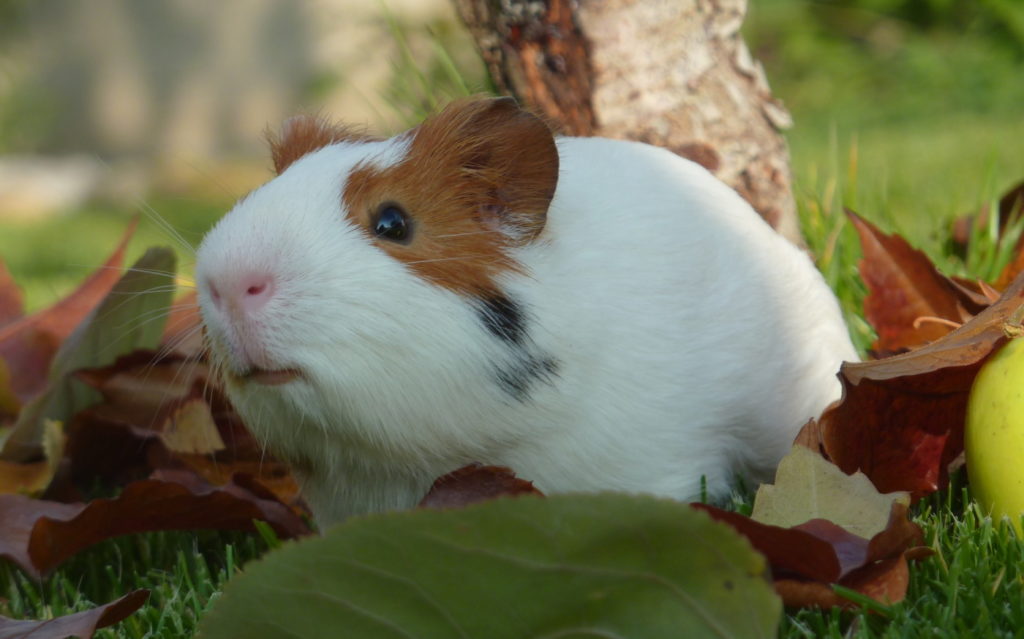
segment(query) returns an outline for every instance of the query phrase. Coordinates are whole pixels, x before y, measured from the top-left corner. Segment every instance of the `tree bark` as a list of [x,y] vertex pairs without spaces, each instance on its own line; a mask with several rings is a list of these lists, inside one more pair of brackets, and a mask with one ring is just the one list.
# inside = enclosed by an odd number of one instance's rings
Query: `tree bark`
[[792,242],[802,244],[791,187],[788,152],[781,131],[792,124],[787,110],[771,96],[762,66],[752,58],[739,33],[747,5],[746,0],[453,0],[479,47],[489,71],[500,92],[512,94],[555,122],[565,134],[638,140],[667,148],[706,167],[744,196],[767,221]]

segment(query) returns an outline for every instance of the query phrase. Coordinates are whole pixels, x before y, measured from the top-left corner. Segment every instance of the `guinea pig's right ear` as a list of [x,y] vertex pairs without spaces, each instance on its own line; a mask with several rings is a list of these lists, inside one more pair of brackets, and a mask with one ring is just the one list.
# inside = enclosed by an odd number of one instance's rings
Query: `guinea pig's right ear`
[[284,122],[279,133],[274,133],[268,130],[266,136],[270,146],[275,173],[279,175],[298,159],[330,144],[347,141],[357,142],[374,140],[375,138],[356,128],[346,125],[333,123],[320,116],[306,115],[298,115],[290,118]]
[[470,98],[454,102],[419,127],[413,145],[426,147],[440,162],[461,173],[473,192],[472,196],[481,206],[479,214],[492,224],[507,228],[514,226],[514,235],[525,243],[537,236],[544,227],[547,211],[555,192],[559,171],[559,155],[551,129],[540,118],[518,106],[513,98]]

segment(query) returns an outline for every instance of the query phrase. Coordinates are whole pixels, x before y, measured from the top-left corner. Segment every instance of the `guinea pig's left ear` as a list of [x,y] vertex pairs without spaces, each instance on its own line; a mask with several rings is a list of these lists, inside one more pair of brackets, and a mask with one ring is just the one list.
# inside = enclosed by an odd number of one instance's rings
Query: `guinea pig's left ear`
[[551,130],[541,119],[518,106],[513,98],[470,98],[452,103],[439,114],[422,125],[422,132],[434,137],[435,149],[443,148],[446,162],[455,162],[457,170],[468,180],[472,182],[481,199],[479,213],[485,221],[503,227],[523,243],[537,236],[544,227],[547,212],[557,185],[559,170],[559,155]]

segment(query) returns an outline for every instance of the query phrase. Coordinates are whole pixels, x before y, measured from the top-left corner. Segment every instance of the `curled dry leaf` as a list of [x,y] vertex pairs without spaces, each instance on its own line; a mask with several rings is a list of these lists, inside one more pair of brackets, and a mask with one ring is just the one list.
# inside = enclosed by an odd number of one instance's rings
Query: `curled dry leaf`
[[216,385],[212,383],[205,363],[173,354],[160,355],[150,351],[136,351],[105,367],[81,371],[77,376],[103,395],[104,401],[79,413],[69,427],[69,454],[73,477],[86,483],[98,477],[121,483],[148,475],[154,469],[187,467],[215,485],[226,483],[239,473],[249,474],[301,514],[309,513],[298,494],[298,485],[288,468],[271,456],[245,429],[240,419]]
[[72,373],[82,368],[105,365],[120,355],[141,348],[155,348],[162,333],[164,317],[161,313],[169,304],[176,258],[171,249],[150,249],[127,271],[117,281],[100,303],[60,346],[51,364],[45,389],[24,406],[0,453],[0,459],[13,462],[34,462],[41,454],[44,419],[66,422],[81,409],[98,401],[98,395],[72,377]]
[[121,621],[141,607],[149,598],[149,591],[144,589],[133,591],[110,603],[88,610],[47,620],[34,621],[26,620],[16,620],[0,616],[0,639],[67,639],[74,637],[81,639],[90,639],[97,629],[108,627]]
[[887,527],[869,540],[855,535],[824,519],[814,519],[797,526],[786,528],[765,524],[736,513],[701,504],[692,505],[706,511],[715,519],[730,525],[749,540],[754,547],[765,555],[771,565],[778,592],[787,606],[853,606],[853,602],[837,597],[830,584],[838,584],[887,603],[899,602],[905,595],[907,582],[906,559],[925,556],[920,547],[923,542],[923,535],[919,527],[908,519],[907,505],[897,502],[892,505]]
[[43,457],[40,461],[27,463],[17,463],[0,460],[0,494],[18,493],[33,495],[39,495],[47,488],[58,471],[65,449],[65,440],[62,424],[48,419],[44,424]]
[[128,484],[118,497],[111,499],[97,499],[85,504],[68,504],[27,498],[20,495],[0,495],[0,520],[5,524],[0,531],[0,555],[16,563],[29,575],[39,578],[76,553],[105,539],[133,533],[163,530],[217,529],[254,530],[253,520],[266,521],[280,537],[287,538],[308,534],[310,529],[303,519],[264,491],[258,494],[244,485],[246,478],[216,488],[189,471],[157,471],[152,478]]
[[22,292],[15,282],[4,262],[0,259],[0,329],[24,316],[24,305]]
[[[23,403],[43,392],[47,383],[50,364],[60,345],[105,297],[121,277],[121,271],[125,250],[137,224],[137,217],[129,226],[112,255],[72,293],[49,308],[25,317],[21,316],[21,293],[11,294],[13,285],[5,268],[0,269],[0,357],[6,361],[9,369],[19,372],[13,379],[13,390]],[[7,322],[2,321],[4,316],[8,318]]]
[[176,300],[170,311],[163,336],[161,340],[161,346],[165,351],[188,357],[198,357],[203,351],[203,342],[202,323],[198,305],[196,291],[193,290]]
[[504,467],[490,466],[474,464],[459,469],[437,479],[419,505],[428,508],[457,508],[503,496],[528,495],[539,495],[543,494],[533,486],[532,482],[517,478],[512,470]]
[[796,526],[812,519],[825,519],[860,537],[870,538],[888,527],[892,503],[909,504],[909,494],[902,492],[881,494],[863,473],[847,474],[815,452],[803,446],[796,446],[783,458],[778,467],[774,484],[764,484],[759,487],[754,503],[751,518],[763,523],[784,527]]
[[819,421],[808,423],[798,439],[821,452],[846,473],[863,471],[881,492],[908,491],[916,499],[943,486],[948,481],[948,467],[962,452],[967,398],[977,372],[988,356],[1005,342],[1004,326],[1024,301],[1024,277],[1018,277],[998,301],[951,334],[913,351],[878,361],[844,364],[840,373],[844,391],[842,400],[825,411]]
[[873,351],[883,354],[898,353],[933,341],[949,333],[987,305],[983,297],[942,275],[924,253],[911,247],[907,241],[897,234],[887,235],[848,209],[846,213],[859,234],[863,253],[859,268],[861,276],[870,291],[864,301],[864,315],[878,334],[878,338],[872,346]]
[[831,606],[852,604],[836,594],[831,584],[839,584],[880,601],[890,603],[902,600],[906,592],[908,572],[905,554],[910,550],[920,546],[923,540],[922,530],[907,517],[909,497],[906,493],[881,494],[863,474],[848,475],[813,451],[798,445],[780,462],[774,485],[764,485],[758,490],[751,518],[705,506],[698,506],[736,529],[767,557],[772,566],[778,592],[789,606]]

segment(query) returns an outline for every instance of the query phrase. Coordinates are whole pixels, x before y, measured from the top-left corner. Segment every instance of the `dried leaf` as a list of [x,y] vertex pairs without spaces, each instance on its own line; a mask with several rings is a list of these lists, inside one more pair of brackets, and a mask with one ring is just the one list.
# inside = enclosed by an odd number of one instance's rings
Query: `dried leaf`
[[177,453],[208,454],[225,449],[225,444],[220,435],[209,407],[205,400],[198,398],[191,398],[176,408],[167,419],[167,423],[160,430],[160,438],[169,451]]
[[164,351],[188,357],[197,357],[204,351],[203,341],[202,322],[198,304],[196,291],[193,290],[175,301],[167,320],[165,331],[161,341],[161,346]]
[[423,508],[460,508],[470,504],[503,496],[528,495],[543,495],[528,481],[517,478],[512,470],[504,467],[488,466],[474,464],[459,469],[436,480],[428,493],[419,504]]
[[[114,252],[105,263],[68,296],[47,309],[6,323],[0,322],[0,358],[6,360],[10,369],[18,372],[13,381],[13,390],[24,403],[39,394],[46,388],[51,361],[59,346],[104,298],[121,277],[121,267],[126,247],[134,232],[137,222],[137,218],[129,226]],[[12,295],[2,281],[7,272],[5,268],[0,275],[0,306],[12,303],[3,301],[3,297]],[[20,294],[16,302],[20,305]]]
[[20,463],[0,461],[0,494],[15,493],[38,495],[45,490],[57,472],[64,453],[65,441],[62,424],[48,419],[44,425],[43,451],[45,456],[40,462]]
[[765,524],[739,514],[700,504],[691,505],[707,512],[715,519],[727,523],[747,538],[754,547],[765,555],[771,565],[778,592],[788,606],[818,606],[849,605],[849,601],[836,595],[830,584],[838,584],[885,602],[898,602],[906,595],[905,559],[927,557],[919,548],[924,539],[921,529],[908,519],[906,503],[893,502],[886,528],[869,540],[849,532],[826,519],[814,519],[794,527],[786,528]]
[[886,529],[889,522],[892,505],[896,500],[909,505],[909,494],[900,492],[882,495],[862,472],[848,475],[816,453],[802,446],[796,446],[783,458],[778,467],[774,485],[764,484],[759,487],[754,503],[751,518],[762,523],[784,527],[793,527],[813,519],[825,519],[860,537],[867,539]]
[[270,524],[279,536],[289,538],[310,533],[307,524],[286,506],[264,494],[259,495],[235,482],[219,487],[212,486],[189,471],[158,471],[152,478],[128,484],[118,497],[111,499],[97,499],[85,504],[68,504],[32,499],[19,495],[0,495],[0,519],[5,525],[0,531],[0,555],[14,561],[28,574],[37,578],[47,574],[62,562],[82,550],[108,538],[142,532],[164,530],[221,529],[254,530],[252,520],[263,520]]
[[819,423],[805,428],[801,441],[819,440],[822,452],[845,473],[864,472],[881,492],[908,491],[916,498],[940,488],[947,480],[947,467],[962,451],[967,397],[978,370],[990,353],[1005,341],[1003,326],[1024,301],[1024,278],[1018,278],[996,303],[947,336],[912,352],[877,361],[844,364],[840,374],[844,390],[843,399],[825,411]]
[[69,454],[72,476],[78,481],[88,483],[98,477],[120,483],[146,476],[154,469],[188,467],[214,485],[226,483],[237,474],[248,474],[299,513],[308,515],[308,509],[298,496],[298,486],[289,469],[271,456],[244,428],[238,416],[210,378],[206,364],[174,354],[159,355],[149,351],[136,351],[105,367],[80,371],[77,376],[103,395],[103,402],[78,413],[69,428]]
[[22,293],[3,261],[0,259],[0,329],[24,316],[24,305]]
[[3,423],[5,417],[12,418],[18,414],[21,407],[21,403],[14,391],[11,382],[10,372],[5,361],[0,358],[0,423]]
[[15,620],[0,616],[0,639],[67,639],[73,637],[81,639],[90,639],[97,629],[108,627],[121,621],[141,607],[149,598],[149,591],[144,589],[133,591],[114,601],[96,608],[52,619],[39,621]]
[[911,247],[903,238],[897,235],[887,235],[851,211],[846,211],[860,237],[863,254],[859,267],[861,276],[870,291],[864,302],[864,315],[879,335],[872,348],[882,353],[895,353],[931,342],[951,332],[955,326],[964,322],[974,313],[981,310],[975,299],[940,273],[924,253]]
[[150,249],[118,281],[101,303],[62,344],[51,365],[46,391],[36,397],[23,408],[14,428],[0,452],[0,459],[16,462],[34,461],[40,454],[44,419],[52,419],[65,422],[81,409],[99,400],[98,394],[70,376],[75,370],[105,365],[120,355],[140,348],[155,347],[162,332],[162,315],[149,320],[153,311],[161,311],[169,304],[175,257],[171,249]]

